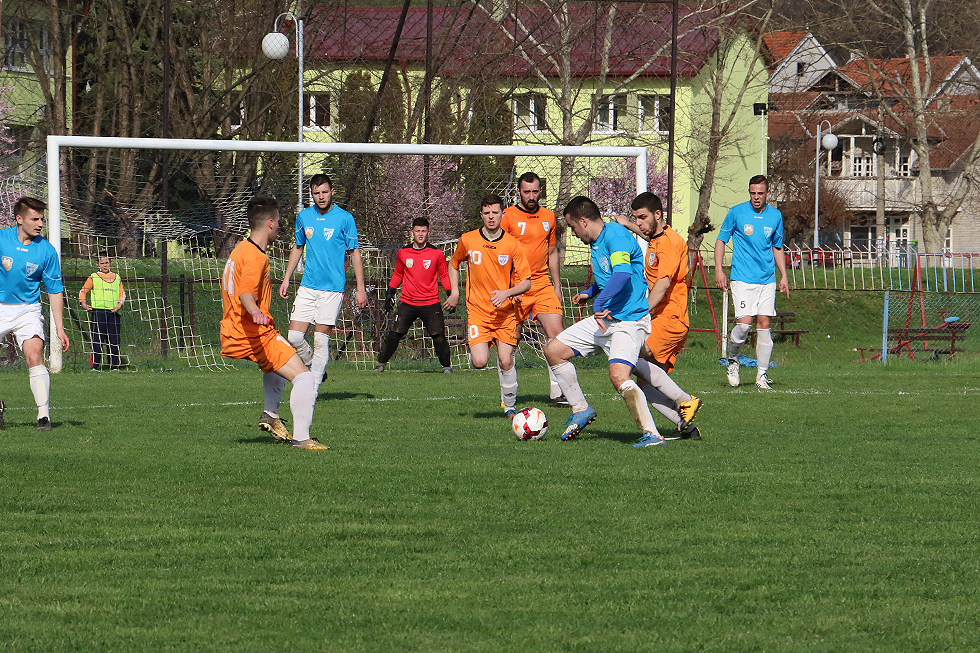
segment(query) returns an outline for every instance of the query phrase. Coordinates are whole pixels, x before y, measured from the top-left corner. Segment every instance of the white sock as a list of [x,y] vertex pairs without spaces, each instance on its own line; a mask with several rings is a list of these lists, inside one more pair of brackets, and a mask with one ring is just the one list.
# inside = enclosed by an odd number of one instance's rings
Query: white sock
[[663,369],[656,365],[650,363],[644,359],[639,359],[634,369],[634,371],[651,385],[656,388],[664,395],[676,403],[680,403],[692,400],[691,396],[683,391]]
[[285,379],[274,372],[268,372],[263,374],[264,400],[264,412],[275,418],[279,417],[278,411],[286,381]]
[[293,330],[288,330],[287,341],[292,345],[303,362],[308,368],[311,364],[313,355],[312,349],[306,340],[304,332]]
[[676,408],[676,403],[667,397],[657,389],[651,385],[644,385],[642,390],[649,404],[678,427],[682,421],[679,413]]
[[646,397],[635,381],[629,379],[620,386],[619,391],[636,423],[643,433],[650,433],[657,434],[659,433],[655,424],[647,402]]
[[583,392],[580,387],[577,378],[577,372],[573,364],[567,360],[557,365],[551,366],[551,369],[562,391],[572,408],[573,412],[580,412],[588,409],[588,403]]
[[731,337],[729,343],[729,358],[734,360],[738,358],[741,347],[746,341],[751,328],[750,324],[741,323],[737,323],[731,333]]
[[[549,378],[549,399],[556,399],[562,395],[562,391],[560,385],[559,385],[552,369],[549,366],[548,370]],[[549,343],[554,339],[549,339],[548,342]]]
[[314,341],[312,363],[311,370],[316,378],[315,386],[317,390],[320,384],[329,359],[329,335],[321,332],[314,332]]
[[38,411],[37,418],[49,417],[50,376],[47,368],[42,364],[29,369],[29,384],[37,406]]
[[765,374],[770,363],[771,355],[773,348],[773,342],[771,336],[771,329],[757,329],[757,343],[756,352],[758,369],[756,377],[760,377]]
[[290,397],[290,407],[293,419],[293,441],[303,441],[310,438],[310,428],[312,423],[314,406],[316,398],[315,381],[315,373],[307,371],[294,377]]
[[516,400],[518,384],[517,378],[516,365],[507,370],[504,370],[498,367],[498,374],[501,391],[501,398],[504,405],[505,409],[514,409],[516,405]]

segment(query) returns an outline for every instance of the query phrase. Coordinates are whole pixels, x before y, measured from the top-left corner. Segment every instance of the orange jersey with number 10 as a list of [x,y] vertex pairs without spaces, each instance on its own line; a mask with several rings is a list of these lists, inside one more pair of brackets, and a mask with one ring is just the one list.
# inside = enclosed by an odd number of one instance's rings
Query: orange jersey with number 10
[[463,233],[450,263],[457,270],[464,261],[467,261],[466,288],[466,304],[470,322],[492,323],[506,316],[513,318],[514,303],[510,299],[497,309],[491,302],[491,292],[511,288],[532,275],[521,244],[504,230],[498,239],[491,241],[484,236],[481,229]]
[[548,253],[550,248],[556,246],[556,216],[551,210],[541,207],[534,213],[528,213],[515,204],[504,211],[501,225],[503,229],[518,240],[523,247],[531,270],[532,288],[537,288],[541,282],[550,285],[548,278]]

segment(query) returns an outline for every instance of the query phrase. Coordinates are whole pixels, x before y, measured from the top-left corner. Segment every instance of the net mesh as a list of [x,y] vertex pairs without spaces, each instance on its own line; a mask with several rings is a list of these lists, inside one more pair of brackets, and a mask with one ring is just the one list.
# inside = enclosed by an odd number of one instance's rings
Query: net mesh
[[960,352],[975,351],[980,343],[980,334],[971,324],[980,314],[980,293],[961,293],[920,291],[906,292],[889,291],[887,318],[889,357],[897,356],[921,360],[948,360]]
[[[269,249],[274,289],[282,278],[290,251],[297,204],[296,158],[278,153],[171,152],[169,204],[162,206],[161,151],[64,148],[62,160],[62,269],[66,290],[65,326],[73,346],[63,357],[64,369],[85,369],[93,364],[93,316],[81,308],[78,296],[84,281],[96,270],[99,254],[106,253],[123,282],[126,299],[121,312],[120,363],[123,371],[179,365],[219,370],[232,364],[221,358],[218,332],[221,310],[220,278],[227,255],[247,234],[245,208],[252,195],[269,194],[280,199],[281,215],[280,237]],[[331,358],[351,361],[360,368],[372,368],[390,317],[382,308],[397,249],[405,244],[412,219],[427,216],[432,226],[429,238],[451,256],[461,232],[479,226],[479,199],[488,192],[502,196],[506,205],[516,202],[516,178],[532,169],[542,177],[543,205],[553,207],[577,194],[591,194],[603,208],[619,213],[629,210],[620,198],[635,195],[634,163],[629,158],[529,156],[305,155],[304,177],[323,172],[332,178],[336,203],[353,213],[357,222],[369,305],[358,310],[353,301],[353,276],[349,268],[348,290],[331,346]],[[425,369],[439,364],[419,322],[403,340],[391,363],[397,368]],[[465,305],[446,318],[454,366],[467,366]],[[14,190],[46,198],[46,170],[39,163],[9,183]],[[567,266],[588,264],[588,249],[574,238],[560,238],[560,246]],[[539,359],[543,337],[532,324],[525,331],[525,360]],[[292,304],[274,294],[271,310],[277,326],[284,332]],[[22,365],[17,352],[9,346],[4,365]],[[299,275],[294,275],[291,293],[298,287]],[[588,273],[570,272],[573,280]],[[465,284],[465,264],[459,281]]]

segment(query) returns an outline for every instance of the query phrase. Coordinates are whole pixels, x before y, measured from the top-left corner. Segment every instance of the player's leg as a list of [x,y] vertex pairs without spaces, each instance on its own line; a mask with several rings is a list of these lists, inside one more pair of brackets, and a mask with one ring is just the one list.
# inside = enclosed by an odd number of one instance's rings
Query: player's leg
[[89,313],[91,326],[92,361],[92,368],[96,370],[101,370],[103,363],[103,356],[105,333],[105,326],[104,311],[101,309],[94,309]]
[[263,372],[264,410],[259,420],[259,427],[271,434],[274,439],[280,442],[292,442],[292,437],[286,428],[278,412],[284,388],[286,383],[286,379],[274,372]]
[[120,352],[121,318],[119,312],[109,312],[108,335],[107,333],[109,361],[111,369],[118,369],[121,363]]
[[[305,335],[310,325],[310,321],[300,321],[291,319],[288,326],[287,339],[289,343],[296,351],[306,366],[312,363],[313,350],[305,339]],[[294,315],[296,310],[294,305]]]
[[343,292],[335,292],[323,291],[318,293],[314,331],[313,358],[311,366],[311,370],[317,378],[316,385],[317,392],[321,382],[326,379],[326,370],[329,359],[329,348],[330,336],[333,332],[342,306],[344,296]]
[[[688,427],[701,406],[702,401],[686,392],[659,366],[651,363],[641,357],[637,362],[634,372],[644,380],[662,396],[666,398],[676,406],[676,410],[682,418],[678,426],[682,431]],[[665,412],[658,407],[658,411],[673,421],[671,413]]]
[[613,386],[624,400],[631,415],[644,436],[649,435],[660,436],[651,413],[645,396],[637,383],[630,378],[633,369],[627,363],[618,361],[616,362],[610,361],[609,368],[609,377]]
[[419,307],[419,314],[422,320],[425,332],[432,339],[434,350],[445,372],[451,372],[451,354],[448,340],[446,336],[445,322],[441,304],[437,303],[430,306]]
[[408,332],[417,317],[416,307],[399,301],[396,313],[394,325],[384,336],[378,358],[378,363],[373,371],[379,372],[384,371],[386,365],[397,349],[399,342]]
[[775,314],[775,305],[776,283],[763,285],[760,291],[756,326],[757,328],[757,344],[756,348],[757,368],[756,387],[762,390],[771,390],[771,383],[767,375],[773,348],[770,325],[770,317]]
[[296,353],[286,363],[275,370],[278,375],[292,383],[292,389],[290,395],[290,407],[293,417],[294,426],[293,437],[293,447],[305,449],[320,450],[329,448],[310,437],[310,430],[316,398],[316,382],[315,374],[307,368]]
[[29,385],[35,400],[37,408],[37,430],[45,431],[51,430],[50,413],[50,376],[48,370],[44,364],[43,355],[44,341],[40,335],[34,335],[22,341],[21,346],[29,372]]
[[[549,342],[564,330],[563,317],[561,313],[539,313],[536,317]],[[559,384],[552,371],[549,366],[549,396],[550,400],[549,404],[555,406],[568,405],[568,401],[563,395]]]
[[571,362],[572,358],[578,355],[588,356],[596,350],[595,336],[598,326],[594,318],[590,317],[575,324],[561,332],[557,337],[546,345],[544,354],[564,396],[568,399],[573,412],[566,422],[567,426],[561,437],[563,441],[576,438],[583,428],[596,419],[596,412],[589,404],[578,382],[576,369]]
[[475,369],[484,369],[489,362],[490,352],[489,342],[480,342],[470,345],[470,355],[471,363]]
[[511,344],[498,339],[496,343],[498,358],[498,375],[501,393],[501,399],[506,416],[511,417],[516,413],[516,401],[518,385],[517,372],[515,364],[515,346]]

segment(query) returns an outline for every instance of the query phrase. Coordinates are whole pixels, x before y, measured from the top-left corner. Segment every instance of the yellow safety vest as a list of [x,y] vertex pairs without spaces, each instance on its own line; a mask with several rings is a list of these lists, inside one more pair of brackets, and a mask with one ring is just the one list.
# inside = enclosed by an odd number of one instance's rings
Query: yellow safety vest
[[121,282],[120,274],[116,273],[112,282],[106,282],[100,277],[98,273],[93,273],[91,276],[93,283],[90,299],[90,305],[96,309],[111,309],[116,307],[119,303]]

